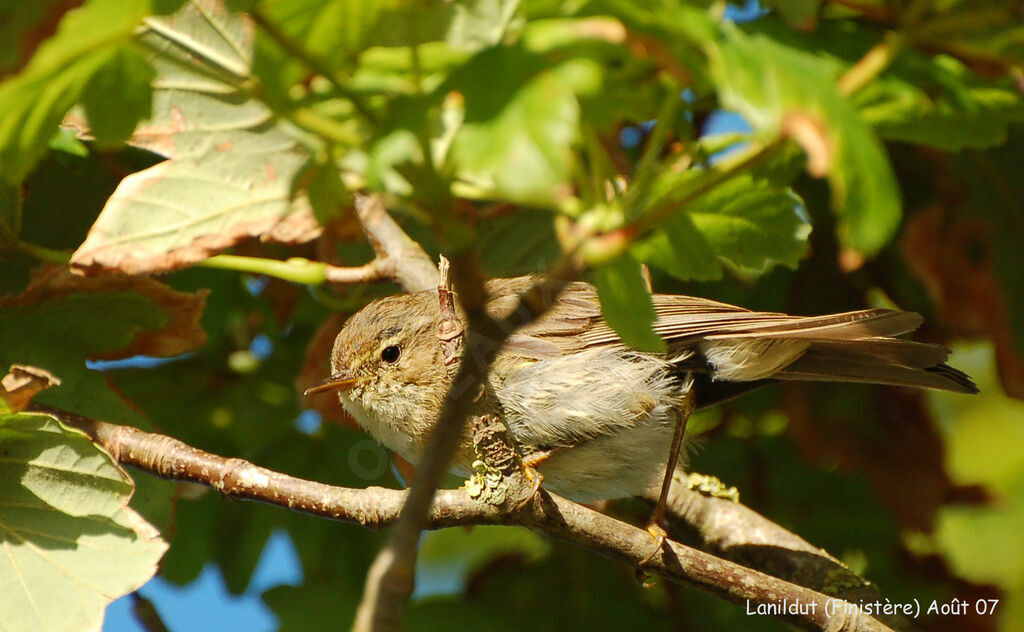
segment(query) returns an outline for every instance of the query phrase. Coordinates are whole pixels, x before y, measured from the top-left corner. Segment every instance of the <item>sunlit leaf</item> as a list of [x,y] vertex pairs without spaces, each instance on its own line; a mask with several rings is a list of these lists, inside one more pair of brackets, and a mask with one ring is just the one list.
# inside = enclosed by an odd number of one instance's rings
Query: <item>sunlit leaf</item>
[[[633,251],[637,257],[660,268],[683,280],[715,280],[722,276],[721,259],[754,272],[764,272],[776,263],[795,269],[806,251],[810,227],[801,216],[802,202],[792,190],[776,186],[766,179],[745,174],[714,188],[708,193],[687,204],[667,221],[648,239],[636,246]],[[692,190],[711,174],[705,171],[690,170],[677,174],[665,174],[655,185],[656,204],[671,207],[673,198]]]
[[[900,51],[885,72],[865,85],[852,99],[863,117],[883,139],[922,144],[950,151],[958,151],[966,147],[984,148],[1005,142],[1009,125],[1024,121],[1024,103],[1011,78],[994,73],[974,73],[964,62],[948,55],[929,55],[910,47]],[[847,22],[825,21],[812,32],[796,32],[769,16],[749,27],[787,46],[812,54],[834,73],[844,72],[861,59],[877,42],[877,33],[872,29]],[[977,52],[984,46],[998,47],[1013,38],[996,36],[983,44],[982,37],[972,45]],[[1009,11],[1009,5],[1005,4],[976,23],[997,24],[1000,11]],[[955,28],[958,36],[971,27],[973,20],[960,20]]]
[[24,414],[0,417],[0,448],[5,456],[0,462],[0,518],[4,555],[0,557],[0,605],[5,630],[16,631],[99,629],[107,603],[142,586],[156,571],[156,565],[167,547],[154,528],[126,506],[134,488],[131,481],[114,461],[80,432],[67,430],[46,415]]
[[460,176],[493,195],[520,202],[550,205],[566,196],[573,164],[572,144],[576,139],[579,108],[575,90],[590,91],[597,80],[597,70],[588,63],[569,63],[549,69],[543,60],[517,48],[494,48],[479,54],[453,77],[445,90],[459,90],[465,98],[465,122],[454,138],[452,160]]
[[833,205],[839,216],[839,236],[848,245],[867,254],[873,254],[890,240],[899,224],[901,213],[900,196],[893,172],[883,146],[850,102],[839,94],[836,88],[837,75],[832,65],[808,53],[781,44],[764,35],[748,35],[735,27],[726,29],[726,41],[711,49],[712,65],[718,82],[717,89],[724,106],[742,113],[755,129],[770,134],[780,134],[788,125],[788,132],[793,133],[831,185]]
[[460,0],[453,3],[453,16],[446,39],[453,47],[471,50],[477,50],[497,44],[502,40],[514,20],[520,0]]
[[292,204],[292,181],[311,153],[299,142],[301,135],[278,121],[267,106],[251,98],[242,86],[249,74],[253,34],[251,25],[213,0],[193,3],[174,16],[149,18],[139,40],[152,52],[151,61],[157,70],[152,117],[138,128],[131,142],[171,159],[125,178],[115,191],[87,237],[71,259],[79,270],[114,269],[132,273],[171,270],[197,261],[248,237],[269,233],[291,213],[308,212]]

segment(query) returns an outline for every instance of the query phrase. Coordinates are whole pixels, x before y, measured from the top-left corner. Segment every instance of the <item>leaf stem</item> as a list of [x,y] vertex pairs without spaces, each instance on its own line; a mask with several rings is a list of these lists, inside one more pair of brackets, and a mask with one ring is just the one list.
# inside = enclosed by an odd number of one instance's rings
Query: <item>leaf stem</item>
[[873,47],[841,76],[837,83],[837,90],[844,96],[849,97],[859,91],[872,80],[880,75],[892,62],[901,51],[906,41],[905,35],[898,32],[888,32],[884,39]]
[[358,146],[364,142],[363,138],[349,130],[340,122],[330,117],[323,115],[310,107],[300,107],[290,112],[280,114],[297,125],[333,143],[344,145],[349,147]]
[[324,283],[327,279],[326,269],[327,264],[300,258],[294,258],[284,261],[261,258],[232,255],[216,255],[196,263],[197,266],[218,269],[230,270],[270,276],[293,282],[311,285],[318,285]]
[[69,263],[71,255],[63,251],[48,248],[20,240],[17,240],[14,244],[15,248],[20,251],[41,261],[62,265],[65,265]]
[[395,265],[392,259],[379,257],[364,265],[352,267],[341,267],[297,257],[283,261],[263,258],[232,255],[216,255],[195,264],[203,267],[236,271],[269,276],[292,282],[315,286],[327,283],[362,283],[378,281],[391,278],[395,273]]

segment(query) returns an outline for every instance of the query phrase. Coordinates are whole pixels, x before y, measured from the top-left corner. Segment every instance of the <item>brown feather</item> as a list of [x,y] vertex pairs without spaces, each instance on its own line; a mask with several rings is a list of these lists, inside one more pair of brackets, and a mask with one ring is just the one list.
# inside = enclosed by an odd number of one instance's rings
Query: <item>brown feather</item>
[[[787,348],[771,341],[804,341],[807,346],[788,347],[791,354],[775,366],[764,356],[772,378],[787,380],[824,380],[881,383],[965,392],[977,391],[967,375],[944,364],[949,352],[942,346],[892,338],[914,330],[923,322],[919,314],[894,310],[870,309],[828,315],[804,317],[772,312],[758,312],[711,300],[680,295],[652,295],[657,320],[652,328],[668,343],[670,356],[679,357],[679,370],[709,373],[713,380],[720,367],[711,366],[700,351],[713,352],[719,343],[733,350],[770,353]],[[612,328],[603,320],[596,289],[587,283],[569,283],[543,316],[524,325],[507,341],[504,351],[529,359],[543,359],[593,348],[624,346]],[[518,304],[518,295],[533,284],[535,277],[492,281],[487,288],[493,293],[487,309],[493,316],[508,316]],[[768,372],[746,374],[735,371],[722,374],[739,375],[760,383]]]

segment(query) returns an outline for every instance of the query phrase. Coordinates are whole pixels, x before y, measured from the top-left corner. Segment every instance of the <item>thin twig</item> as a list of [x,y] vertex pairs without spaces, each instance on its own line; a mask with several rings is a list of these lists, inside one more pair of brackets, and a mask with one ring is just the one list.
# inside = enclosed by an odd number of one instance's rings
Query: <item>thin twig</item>
[[356,193],[354,199],[357,216],[366,235],[378,258],[390,260],[394,264],[393,279],[407,291],[412,292],[429,289],[437,286],[438,272],[432,261],[420,245],[409,237],[387,212],[384,204],[378,194],[368,195]]
[[132,603],[132,610],[138,622],[144,627],[147,632],[170,632],[152,602],[136,591],[131,593]]
[[479,362],[465,358],[459,363],[447,394],[438,420],[428,436],[406,500],[387,541],[368,571],[363,595],[352,629],[358,632],[400,630],[403,607],[412,594],[417,549],[421,533],[428,525],[428,512],[462,436],[466,420],[472,413],[492,357],[507,335],[485,312],[483,282],[470,262],[456,259],[455,288],[467,316],[464,337],[472,341],[478,339],[494,341],[494,349]]
[[842,74],[837,82],[837,90],[843,95],[848,97],[858,92],[872,80],[880,75],[894,60],[903,49],[906,38],[899,32],[888,32],[884,39],[873,47],[859,60]]
[[[257,501],[317,516],[356,523],[377,529],[396,522],[409,492],[382,488],[353,489],[326,485],[285,475],[241,460],[214,455],[167,436],[95,420],[34,403],[28,410],[51,415],[68,425],[79,428],[104,447],[119,462],[164,478],[196,483],[212,487],[231,499]],[[668,540],[662,550],[643,569],[676,583],[697,587],[753,610],[760,604],[778,608],[769,615],[810,630],[843,630],[847,632],[891,632],[891,628],[866,615],[847,615],[846,619],[827,616],[832,608],[844,613],[852,606],[841,601]],[[515,513],[474,500],[462,489],[438,491],[426,519],[426,528],[491,524],[522,525],[595,551],[625,564],[636,565],[650,552],[650,534],[640,529],[545,491],[542,503],[532,503]],[[780,610],[782,603],[801,604],[800,612]]]
[[326,281],[330,283],[349,284],[384,281],[394,277],[396,268],[396,261],[389,257],[378,257],[368,263],[358,267],[344,267],[328,265],[325,271]]

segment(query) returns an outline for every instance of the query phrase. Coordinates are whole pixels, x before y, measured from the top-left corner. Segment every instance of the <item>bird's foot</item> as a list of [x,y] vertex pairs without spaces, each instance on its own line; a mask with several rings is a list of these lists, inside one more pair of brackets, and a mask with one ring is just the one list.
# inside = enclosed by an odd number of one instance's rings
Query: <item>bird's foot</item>
[[664,545],[667,535],[667,533],[663,527],[656,522],[652,522],[647,525],[646,529],[654,541],[654,545],[653,549],[644,559],[639,562],[638,566],[643,567],[650,563],[661,550]]
[[520,510],[529,504],[540,492],[544,477],[537,469],[538,466],[560,450],[562,448],[553,448],[555,449],[535,451],[520,457],[520,464],[524,475],[532,484],[532,490],[523,500],[519,502],[515,508],[516,511]]
[[519,511],[531,503],[535,497],[539,494],[544,477],[538,470],[524,460],[522,464],[522,471],[524,476],[532,483],[532,487],[530,493],[523,498],[515,507],[513,511]]

